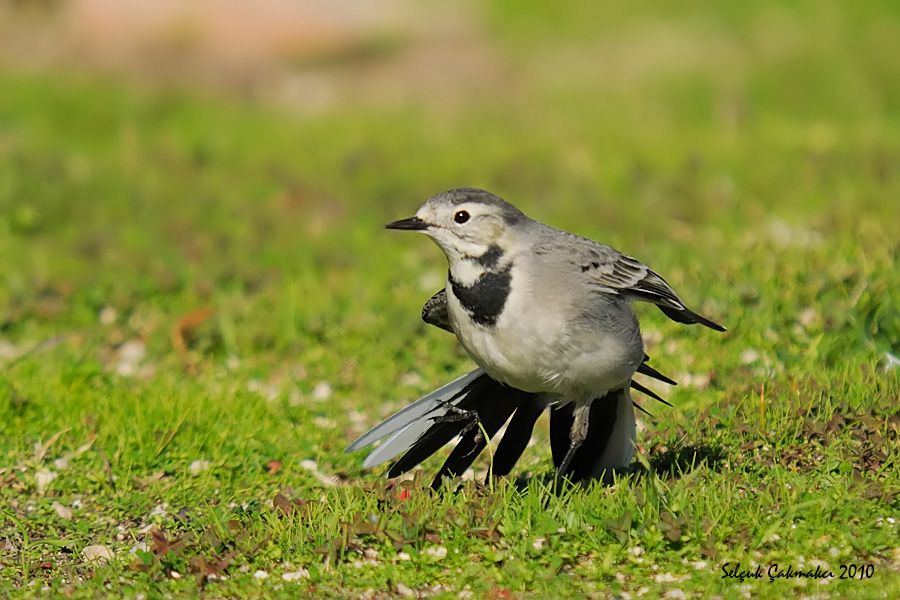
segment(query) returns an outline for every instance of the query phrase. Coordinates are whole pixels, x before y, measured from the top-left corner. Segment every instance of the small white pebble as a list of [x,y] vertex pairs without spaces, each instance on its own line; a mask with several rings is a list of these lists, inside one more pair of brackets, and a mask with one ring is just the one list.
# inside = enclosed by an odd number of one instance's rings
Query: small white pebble
[[149,551],[149,546],[144,540],[133,545],[130,549],[128,553],[133,556],[137,555],[138,552],[145,552]]
[[447,548],[443,546],[434,546],[426,549],[426,554],[434,558],[438,559],[442,559],[446,557],[447,553]]
[[697,561],[692,563],[692,567],[696,570],[703,570],[707,568],[709,564],[705,561],[700,560],[702,561]]
[[706,373],[700,373],[694,374],[688,373],[679,379],[685,387],[689,387],[701,390],[707,388],[710,382],[710,376]]
[[402,596],[411,597],[415,595],[414,591],[403,583],[398,583],[396,586],[396,592]]
[[68,468],[69,464],[67,458],[63,457],[54,460],[54,466],[59,470],[64,470]]
[[538,551],[542,550],[544,546],[546,540],[542,537],[539,537],[534,540],[532,544],[533,548]]
[[258,570],[254,572],[253,577],[256,579],[260,580],[267,579],[269,575],[266,571],[260,570]]
[[672,589],[666,592],[663,597],[666,598],[677,599],[675,600],[687,598],[685,592],[680,589]]
[[313,418],[313,423],[317,428],[322,429],[333,429],[336,425],[335,421],[326,417],[322,416],[317,416]]
[[815,322],[818,318],[818,313],[815,308],[811,307],[807,307],[799,314],[799,321],[803,326],[807,328]]
[[408,553],[404,552],[399,552],[397,556],[397,559],[403,561],[407,561],[411,560],[411,556]]
[[101,324],[106,325],[111,325],[116,321],[117,317],[117,311],[113,307],[109,306],[104,306],[101,310],[99,314],[99,320]]
[[291,572],[287,572],[282,575],[282,579],[285,581],[295,581],[309,578],[309,573],[307,569],[301,568]]
[[312,398],[317,401],[322,401],[327,400],[331,396],[332,392],[332,387],[330,383],[326,381],[321,381],[315,385],[312,391]]
[[209,469],[211,464],[209,461],[203,460],[194,460],[189,466],[189,470],[192,475],[197,475]]
[[893,517],[887,517],[887,519],[886,519],[888,523],[892,524],[896,523],[896,519]]
[[759,352],[756,350],[751,348],[743,351],[740,356],[740,360],[741,364],[745,365],[749,365],[759,360]]
[[635,556],[641,556],[644,552],[643,548],[639,546],[636,546],[629,549],[629,551]]
[[473,597],[473,592],[469,590],[463,590],[458,593],[458,598],[465,600],[469,599]]
[[415,372],[409,372],[400,377],[400,384],[404,386],[416,387],[420,387],[425,383],[421,375]]
[[179,579],[181,578],[181,574],[178,572],[173,570],[173,571],[170,572],[170,577],[173,579]]
[[366,548],[363,552],[364,557],[370,560],[375,560],[378,556],[378,551],[372,548]]

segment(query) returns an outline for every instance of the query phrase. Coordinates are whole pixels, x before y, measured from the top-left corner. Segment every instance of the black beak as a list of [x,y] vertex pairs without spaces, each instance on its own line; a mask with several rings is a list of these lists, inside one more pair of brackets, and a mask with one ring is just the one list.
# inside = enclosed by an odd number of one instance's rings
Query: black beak
[[398,220],[388,224],[384,227],[387,229],[406,230],[421,231],[429,228],[429,224],[415,216],[410,218]]

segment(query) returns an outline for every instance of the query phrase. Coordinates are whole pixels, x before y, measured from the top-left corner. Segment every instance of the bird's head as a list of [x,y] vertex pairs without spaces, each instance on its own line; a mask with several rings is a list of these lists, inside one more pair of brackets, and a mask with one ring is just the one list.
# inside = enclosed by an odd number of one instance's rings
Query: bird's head
[[385,228],[392,229],[420,231],[433,239],[443,251],[451,262],[484,256],[490,249],[498,247],[505,252],[515,245],[515,233],[519,227],[527,223],[528,219],[521,211],[492,193],[477,188],[458,188],[441,193],[430,198],[422,205],[413,217],[389,223]]

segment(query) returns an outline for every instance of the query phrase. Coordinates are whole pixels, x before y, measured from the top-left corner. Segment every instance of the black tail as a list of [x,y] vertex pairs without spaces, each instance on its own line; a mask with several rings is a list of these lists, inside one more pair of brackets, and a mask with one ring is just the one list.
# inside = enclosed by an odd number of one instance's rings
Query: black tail
[[[443,412],[432,424],[389,469],[387,477],[396,477],[419,465],[456,437],[462,436],[431,482],[433,488],[439,487],[444,477],[457,477],[468,469],[504,424],[510,422],[494,453],[492,471],[493,476],[508,475],[522,455],[532,435],[535,424],[545,408],[538,394],[528,393],[503,385],[483,373],[466,386],[466,391],[451,410]],[[602,455],[614,428],[617,410],[616,402],[603,398],[592,403],[588,437],[574,458],[568,474],[573,481],[580,481],[590,477]],[[557,468],[568,449],[573,407],[569,406],[553,409],[551,415],[551,446]],[[674,381],[643,362],[637,372],[674,385]],[[672,406],[651,390],[635,381],[631,381],[631,387],[667,405]]]
[[658,308],[671,319],[677,322],[687,324],[693,324],[698,323],[717,331],[725,332],[726,328],[686,308],[679,309],[667,306],[661,304],[657,304]]
[[[595,400],[591,403],[588,434],[572,460],[566,473],[557,473],[557,477],[566,477],[573,482],[579,482],[587,480],[593,475],[595,464],[604,452],[614,429],[617,413],[617,404],[610,393],[606,397]],[[551,449],[555,468],[559,468],[569,448],[571,427],[574,421],[574,404],[552,408],[550,420]]]

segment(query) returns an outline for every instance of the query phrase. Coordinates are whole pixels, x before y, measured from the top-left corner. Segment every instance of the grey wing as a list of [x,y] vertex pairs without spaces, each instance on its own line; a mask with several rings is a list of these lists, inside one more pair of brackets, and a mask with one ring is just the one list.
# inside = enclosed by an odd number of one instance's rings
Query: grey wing
[[629,299],[646,301],[655,304],[662,312],[675,321],[688,324],[698,323],[718,331],[725,331],[724,327],[688,309],[669,284],[658,274],[636,259],[621,253],[612,248],[574,235],[581,242],[578,254],[577,268],[587,277],[589,282],[604,293],[620,295]]
[[446,331],[453,333],[450,323],[445,290],[443,289],[433,295],[424,305],[422,311],[422,319],[427,323],[438,327]]

